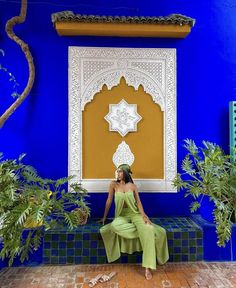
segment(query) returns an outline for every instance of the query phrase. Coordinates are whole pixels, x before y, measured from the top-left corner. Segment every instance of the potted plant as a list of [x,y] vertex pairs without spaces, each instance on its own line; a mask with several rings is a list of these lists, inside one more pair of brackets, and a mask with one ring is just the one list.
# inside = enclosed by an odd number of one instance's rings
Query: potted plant
[[218,239],[217,244],[219,246],[224,246],[231,236],[232,221],[235,222],[236,216],[236,164],[230,155],[226,155],[220,146],[207,141],[203,141],[203,147],[198,147],[193,140],[186,139],[184,147],[189,151],[182,162],[182,167],[183,173],[178,173],[173,182],[174,186],[178,188],[178,190],[185,190],[186,192],[185,197],[190,195],[195,199],[190,208],[191,212],[195,212],[200,208],[203,198],[206,197],[214,203],[213,213],[215,226]]
[[9,258],[9,265],[12,265],[14,259],[19,255],[21,262],[28,258],[29,253],[39,248],[43,236],[44,230],[51,229],[57,225],[63,225],[71,229],[85,223],[90,213],[90,209],[85,199],[87,195],[87,191],[78,183],[71,183],[67,192],[67,184],[71,181],[73,177],[67,177],[56,180],[46,179],[41,178],[33,167],[23,164],[22,160],[25,155],[21,155],[19,159],[9,160],[4,160],[0,154],[0,236],[2,239],[3,248],[1,249],[0,256],[2,259]]

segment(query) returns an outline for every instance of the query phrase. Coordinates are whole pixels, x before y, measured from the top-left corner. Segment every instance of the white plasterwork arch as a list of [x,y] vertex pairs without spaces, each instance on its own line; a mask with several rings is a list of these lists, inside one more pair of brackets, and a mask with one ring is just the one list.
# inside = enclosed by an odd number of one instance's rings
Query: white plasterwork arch
[[75,175],[75,180],[80,182],[91,192],[106,192],[111,179],[82,179],[82,112],[86,104],[92,100],[96,93],[100,91],[105,83],[109,89],[119,84],[121,77],[125,78],[127,84],[133,86],[136,90],[141,84],[145,91],[150,94],[154,102],[160,106],[164,116],[164,179],[134,179],[140,191],[157,192],[176,192],[176,190],[172,185],[172,181],[177,172],[176,141],[176,54],[175,49],[151,48],[109,48],[87,47],[69,47],[69,128],[68,151],[68,175]]
[[91,102],[95,94],[101,91],[105,83],[109,90],[116,86],[120,83],[121,78],[124,77],[126,81],[127,85],[134,87],[136,91],[141,84],[144,89],[144,91],[151,95],[154,102],[160,106],[162,111],[164,111],[165,105],[164,101],[163,92],[156,81],[156,84],[151,77],[145,73],[128,68],[125,70],[118,68],[116,69],[111,69],[93,77],[91,81],[88,86],[83,89],[81,100],[81,107],[83,111],[85,106],[89,102]]

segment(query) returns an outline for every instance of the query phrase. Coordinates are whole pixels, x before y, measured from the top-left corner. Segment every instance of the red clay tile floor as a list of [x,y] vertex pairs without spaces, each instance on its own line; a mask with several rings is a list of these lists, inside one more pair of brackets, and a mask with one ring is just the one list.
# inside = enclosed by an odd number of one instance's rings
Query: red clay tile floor
[[120,264],[94,265],[72,265],[25,267],[21,267],[3,268],[0,272],[0,287],[3,288],[89,288],[88,283],[90,279],[101,273],[108,274],[113,271],[118,272],[115,276],[107,282],[95,285],[96,288],[190,288],[227,288],[236,287],[236,262],[189,262],[187,263],[168,263],[162,266],[158,266],[157,270],[153,272],[153,278],[149,281],[144,278],[144,270],[140,265],[128,264],[124,265]]

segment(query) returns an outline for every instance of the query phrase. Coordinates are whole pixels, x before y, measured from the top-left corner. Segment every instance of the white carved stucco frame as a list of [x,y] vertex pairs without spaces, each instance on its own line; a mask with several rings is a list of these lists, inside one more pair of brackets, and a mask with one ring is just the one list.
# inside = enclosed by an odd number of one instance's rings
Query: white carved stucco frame
[[128,85],[133,86],[136,90],[141,84],[145,91],[150,94],[154,102],[160,106],[164,116],[164,179],[134,179],[138,187],[140,192],[176,192],[176,189],[172,186],[172,181],[176,174],[177,170],[176,135],[176,49],[152,48],[119,48],[77,47],[69,47],[69,118],[68,153],[68,175],[75,175],[74,180],[82,183],[83,187],[89,190],[89,192],[107,192],[108,187],[111,179],[82,179],[82,113],[86,104],[92,100],[95,94],[99,92],[105,83],[109,89],[119,84],[121,77],[124,77]]

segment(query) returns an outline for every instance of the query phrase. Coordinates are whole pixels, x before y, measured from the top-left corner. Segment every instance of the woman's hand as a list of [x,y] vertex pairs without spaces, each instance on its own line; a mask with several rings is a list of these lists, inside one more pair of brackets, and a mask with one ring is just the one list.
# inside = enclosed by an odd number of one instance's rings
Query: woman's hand
[[97,221],[97,223],[101,223],[103,226],[106,220],[106,218],[104,217],[102,218],[101,219]]
[[149,218],[146,214],[143,214],[142,216],[145,223],[146,224],[150,224],[151,226],[152,223]]

